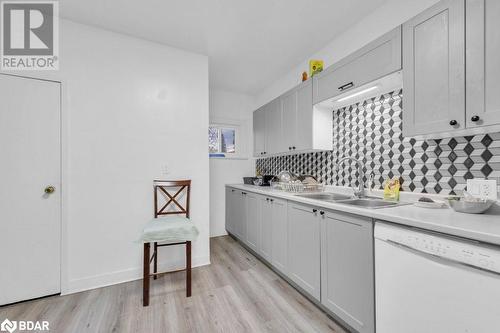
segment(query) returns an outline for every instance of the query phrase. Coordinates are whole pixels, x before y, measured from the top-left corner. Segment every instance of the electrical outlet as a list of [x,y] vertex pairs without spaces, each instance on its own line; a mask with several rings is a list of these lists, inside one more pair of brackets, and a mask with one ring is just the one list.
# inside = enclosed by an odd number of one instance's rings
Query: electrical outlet
[[169,169],[167,165],[165,164],[166,165],[162,165],[161,170],[162,168],[162,174],[163,176],[167,176],[169,173]]
[[483,199],[497,200],[497,180],[473,179],[468,179],[467,182],[467,192],[476,197]]

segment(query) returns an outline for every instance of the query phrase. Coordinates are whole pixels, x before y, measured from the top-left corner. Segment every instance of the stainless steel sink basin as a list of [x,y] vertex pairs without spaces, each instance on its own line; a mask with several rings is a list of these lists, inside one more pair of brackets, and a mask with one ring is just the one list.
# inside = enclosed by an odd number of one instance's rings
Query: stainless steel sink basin
[[402,203],[386,201],[376,198],[378,199],[370,198],[362,198],[360,199],[355,199],[342,201],[341,203],[344,204],[362,207],[365,208],[379,208],[396,206],[401,204]]
[[350,199],[352,197],[351,196],[333,193],[311,193],[307,194],[299,194],[295,196],[311,199],[326,201],[334,201]]

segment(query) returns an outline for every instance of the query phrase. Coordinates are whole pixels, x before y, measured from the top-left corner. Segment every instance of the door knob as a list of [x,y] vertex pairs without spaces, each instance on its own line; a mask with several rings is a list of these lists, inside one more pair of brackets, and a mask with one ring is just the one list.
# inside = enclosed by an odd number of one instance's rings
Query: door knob
[[452,126],[453,126],[457,125],[457,121],[456,120],[452,120],[448,123]]
[[472,122],[476,122],[480,120],[480,117],[476,115],[474,116],[472,116],[471,119]]
[[45,193],[47,194],[51,194],[55,192],[55,187],[51,186],[47,186],[44,190]]

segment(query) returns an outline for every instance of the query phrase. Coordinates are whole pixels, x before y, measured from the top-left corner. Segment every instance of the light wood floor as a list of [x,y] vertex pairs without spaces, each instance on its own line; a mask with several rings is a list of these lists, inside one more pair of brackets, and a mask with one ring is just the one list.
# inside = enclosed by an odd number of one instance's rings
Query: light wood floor
[[336,323],[229,236],[211,238],[211,265],[193,269],[193,289],[191,298],[185,298],[184,272],[165,275],[151,282],[150,307],[142,307],[142,280],[135,281],[66,296],[56,296],[0,308],[0,322],[7,318],[11,320],[49,320],[51,332],[221,332],[345,332]]

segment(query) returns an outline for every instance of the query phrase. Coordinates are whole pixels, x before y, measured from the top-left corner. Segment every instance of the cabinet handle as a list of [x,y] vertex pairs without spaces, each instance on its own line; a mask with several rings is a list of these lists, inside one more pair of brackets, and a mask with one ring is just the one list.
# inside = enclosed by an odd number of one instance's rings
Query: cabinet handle
[[244,195],[248,194],[246,192],[242,192],[243,196]]
[[317,212],[317,209],[313,209],[312,212],[315,213]]
[[472,116],[471,119],[472,122],[476,122],[480,120],[480,117],[476,115],[474,116]]
[[293,149],[291,148],[293,147],[288,147],[289,150]]
[[456,120],[452,120],[448,123],[452,126],[456,126],[457,125],[457,121]]
[[320,215],[324,215],[326,213],[324,211],[320,211]]
[[271,199],[269,200],[272,202],[275,200]]
[[291,148],[294,150],[297,148],[294,146]]
[[266,198],[266,201],[269,201],[269,198]]
[[343,91],[350,88],[354,86],[354,83],[352,82],[345,84],[339,87],[338,88],[339,91]]
[[235,192],[234,188],[233,190],[232,188],[231,192]]

